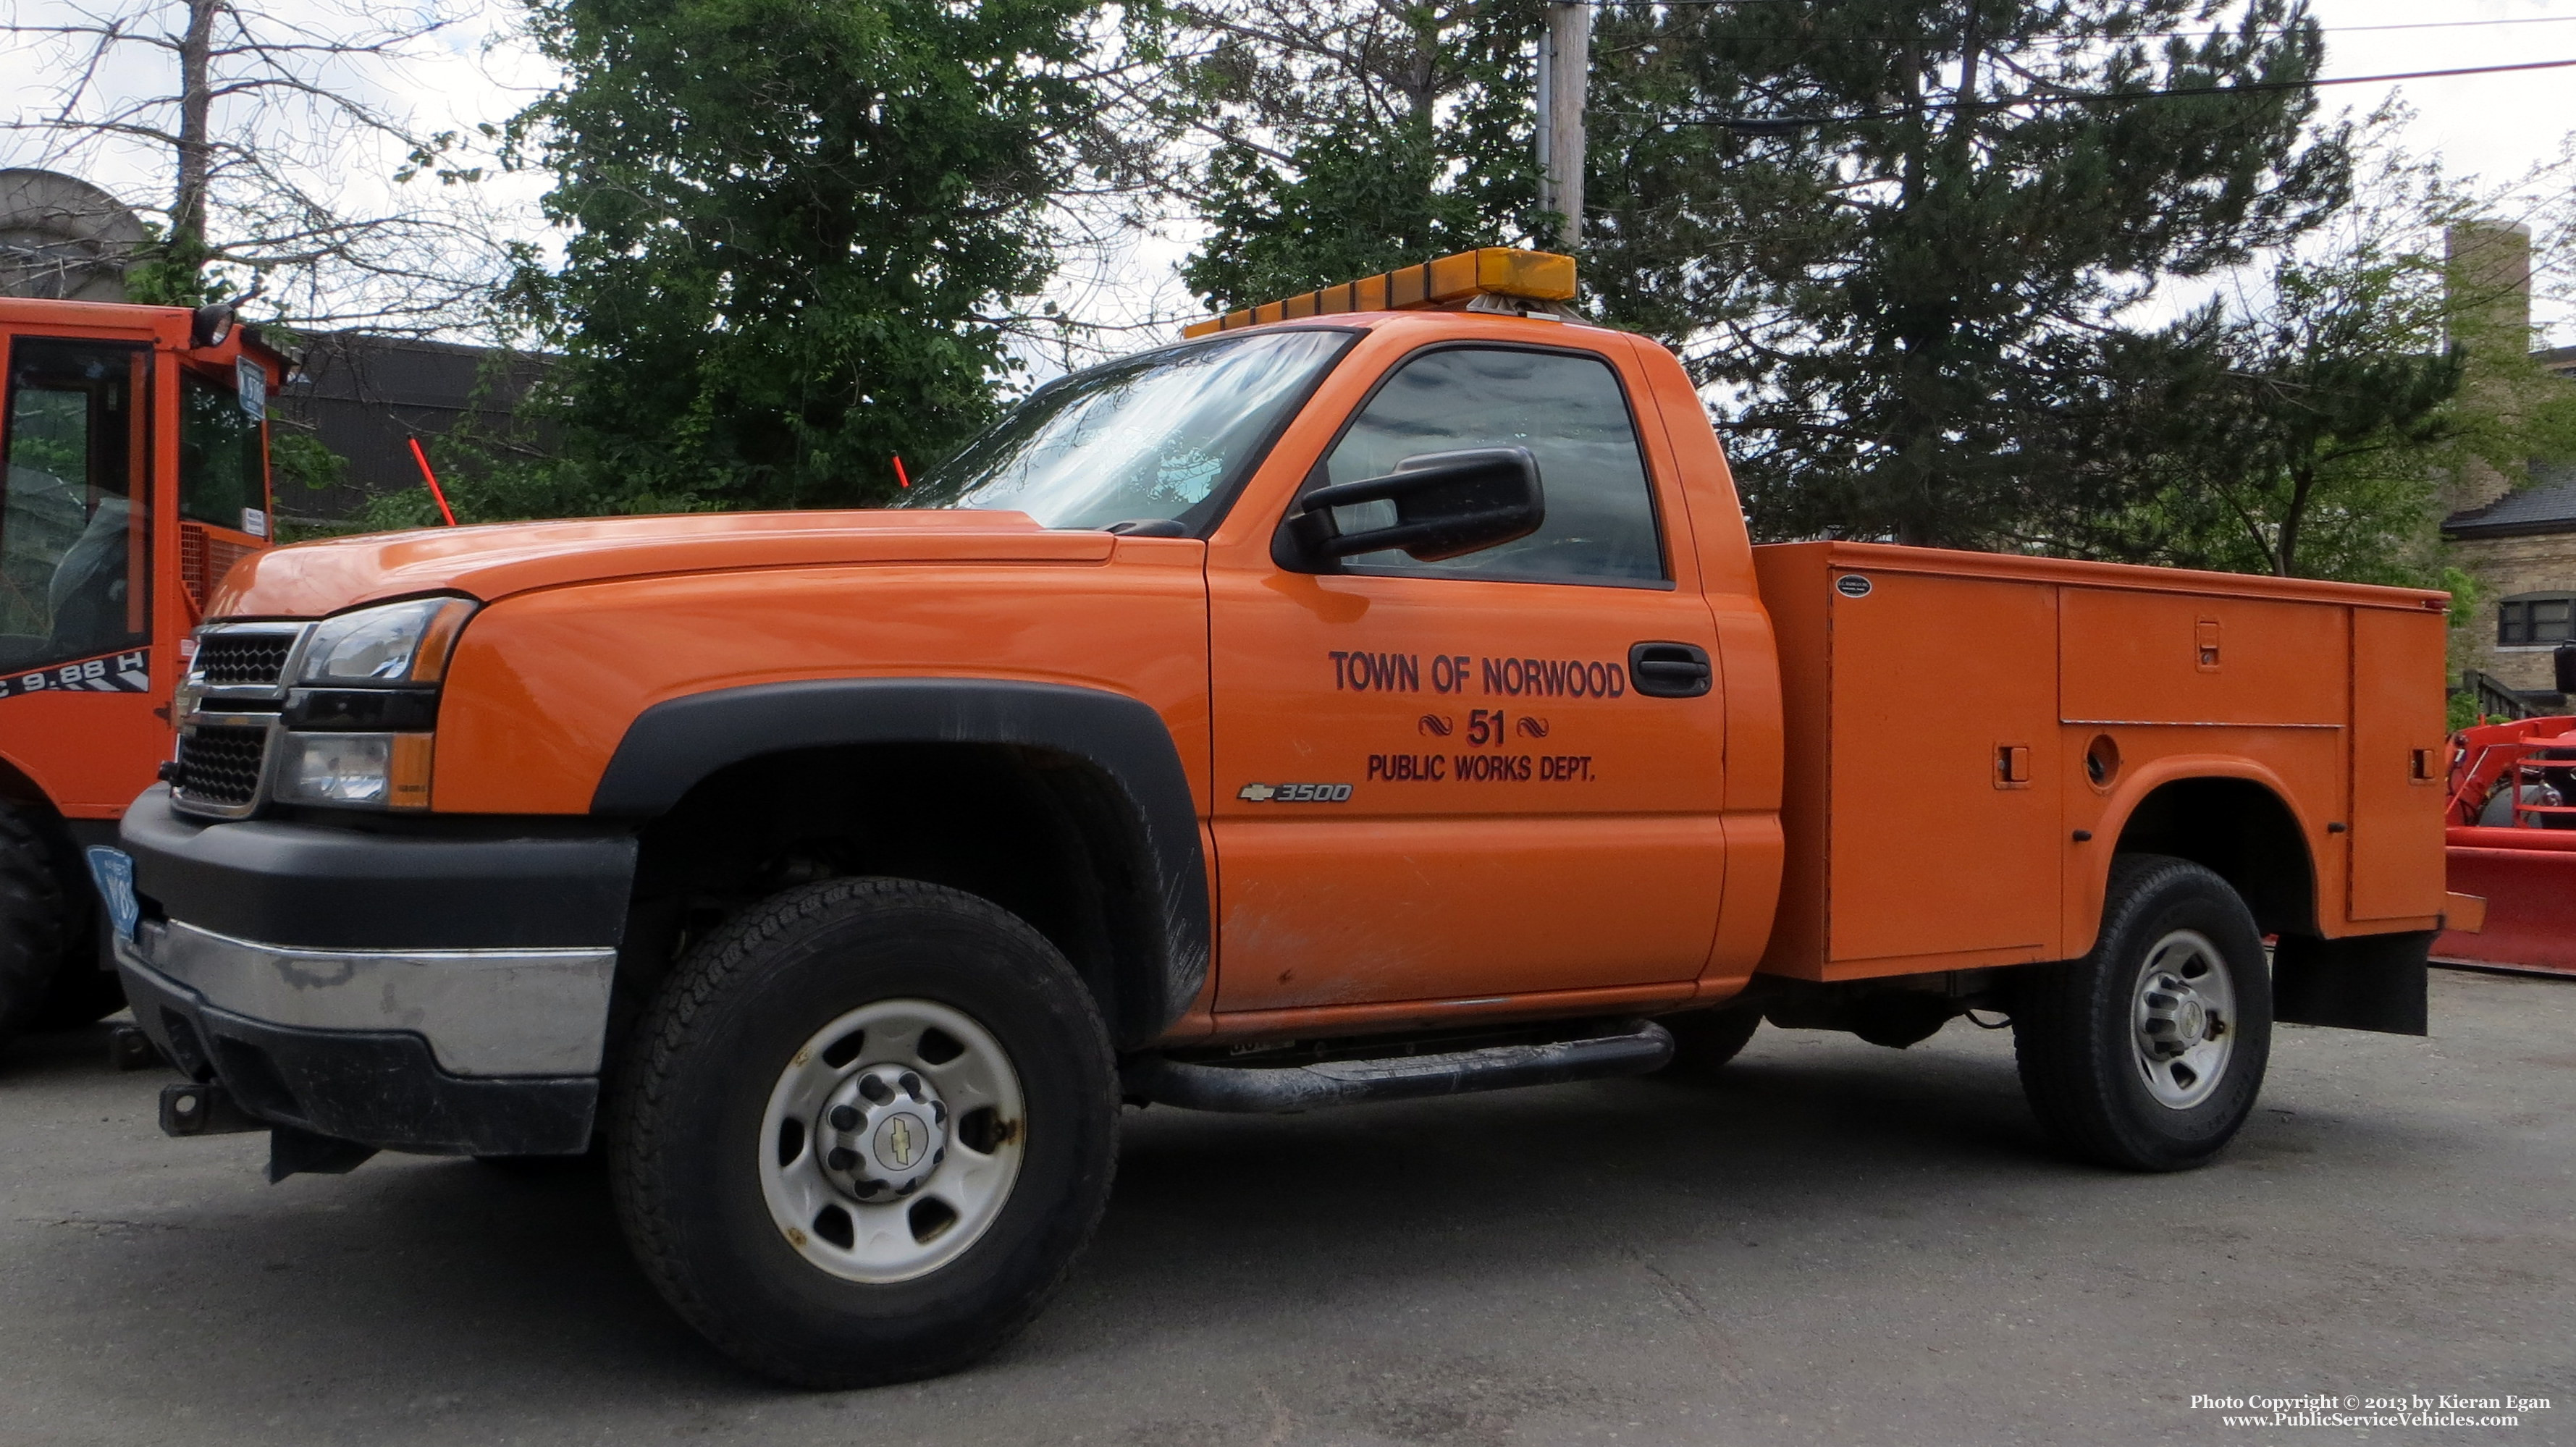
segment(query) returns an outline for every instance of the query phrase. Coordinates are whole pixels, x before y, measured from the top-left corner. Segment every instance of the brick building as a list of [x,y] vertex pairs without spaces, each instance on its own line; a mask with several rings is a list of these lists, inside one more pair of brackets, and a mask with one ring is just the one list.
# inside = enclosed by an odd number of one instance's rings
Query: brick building
[[[2485,590],[2465,631],[2463,663],[2515,690],[2543,695],[2534,704],[2557,707],[2551,654],[2556,645],[2576,637],[2576,464],[2533,464],[2527,478],[2511,479],[2488,472],[2456,479],[2442,497],[2447,510],[2441,529],[2459,564],[2479,580]],[[2472,285],[2491,298],[2494,328],[2500,335],[2529,336],[2530,236],[2521,226],[2479,225],[2455,228],[2447,241],[2454,283]],[[2576,346],[2536,352],[2532,360],[2576,386]]]

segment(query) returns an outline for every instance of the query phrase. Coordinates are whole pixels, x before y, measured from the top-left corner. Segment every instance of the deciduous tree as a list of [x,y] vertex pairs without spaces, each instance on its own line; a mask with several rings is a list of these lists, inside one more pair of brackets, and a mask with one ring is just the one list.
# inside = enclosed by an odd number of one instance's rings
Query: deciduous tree
[[863,503],[895,491],[894,455],[918,464],[945,451],[993,415],[996,383],[1012,369],[1012,301],[1035,292],[1051,266],[1048,204],[1075,179],[1099,100],[1083,80],[1093,8],[1076,0],[544,0],[535,11],[539,39],[565,80],[512,124],[515,156],[552,174],[545,210],[566,237],[560,266],[525,255],[513,299],[538,338],[563,354],[547,383],[563,449],[559,461],[460,489],[476,507],[508,514]]
[[466,137],[421,128],[389,88],[404,64],[426,56],[453,22],[437,0],[387,7],[342,0],[303,0],[292,8],[250,0],[29,0],[0,31],[22,48],[22,62],[54,79],[18,95],[16,113],[0,123],[17,161],[79,172],[116,190],[130,175],[147,178],[152,246],[127,276],[132,299],[191,305],[258,292],[262,319],[306,330],[360,323],[379,330],[425,331],[472,324],[483,316],[503,258],[467,184],[482,174],[457,158]]
[[2568,164],[2546,168],[2512,187],[2483,189],[2446,178],[2435,160],[2408,154],[2395,141],[2401,115],[2379,117],[2356,198],[2306,241],[2137,347],[2157,354],[2158,389],[2113,409],[2105,434],[2124,463],[2102,487],[2072,492],[2027,524],[2024,541],[2083,556],[2374,582],[2442,586],[2445,566],[2436,525],[2473,477],[2514,485],[2529,479],[2531,462],[2576,457],[2576,388],[2535,363],[2520,277],[2454,264],[2444,243],[2453,228],[2510,213],[2516,196],[2564,191]]

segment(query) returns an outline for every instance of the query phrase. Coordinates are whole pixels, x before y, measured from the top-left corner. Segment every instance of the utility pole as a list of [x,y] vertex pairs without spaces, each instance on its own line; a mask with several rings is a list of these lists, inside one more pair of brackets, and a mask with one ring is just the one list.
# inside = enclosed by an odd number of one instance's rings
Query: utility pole
[[1584,194],[1585,148],[1584,112],[1588,85],[1589,0],[1553,0],[1546,6],[1547,24],[1540,42],[1536,104],[1541,208],[1564,216],[1559,245],[1570,253],[1580,244]]

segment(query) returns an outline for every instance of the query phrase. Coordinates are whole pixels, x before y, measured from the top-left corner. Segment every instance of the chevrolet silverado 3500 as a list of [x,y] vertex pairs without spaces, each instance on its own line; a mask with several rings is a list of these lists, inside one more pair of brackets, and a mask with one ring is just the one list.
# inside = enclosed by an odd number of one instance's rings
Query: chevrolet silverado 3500
[[174,766],[124,817],[133,891],[117,947],[138,1021],[190,1078],[164,1095],[166,1130],[270,1129],[272,1174],[348,1168],[376,1149],[489,1156],[607,1152],[616,1205],[641,1265],[681,1316],[748,1367],[800,1384],[882,1383],[963,1365],[1030,1318],[1068,1270],[1108,1198],[1121,1101],[1263,1111],[1724,1064],[1763,1019],[1905,1046],[1969,1009],[2007,1013],[2034,1113],[2067,1148],[2116,1167],[2166,1171],[2207,1160],[2248,1116],[2278,1020],[2423,1033],[2426,944],[2443,921],[2442,594],[1834,541],[1754,548],[1701,399],[1662,347],[1570,317],[1565,259],[1487,250],[1224,317],[1190,339],[1053,381],[888,510],[544,522],[332,540],[257,553],[232,571],[199,633]]

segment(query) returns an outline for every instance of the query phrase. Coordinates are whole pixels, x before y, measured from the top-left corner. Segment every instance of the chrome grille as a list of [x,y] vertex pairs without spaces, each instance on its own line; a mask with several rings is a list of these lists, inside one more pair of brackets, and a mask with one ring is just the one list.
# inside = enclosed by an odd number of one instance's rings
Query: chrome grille
[[269,632],[209,632],[199,637],[195,665],[206,684],[216,687],[274,687],[280,683],[296,639],[295,633]]
[[202,724],[180,736],[174,792],[189,801],[230,808],[249,805],[256,799],[263,771],[268,728],[256,726]]

